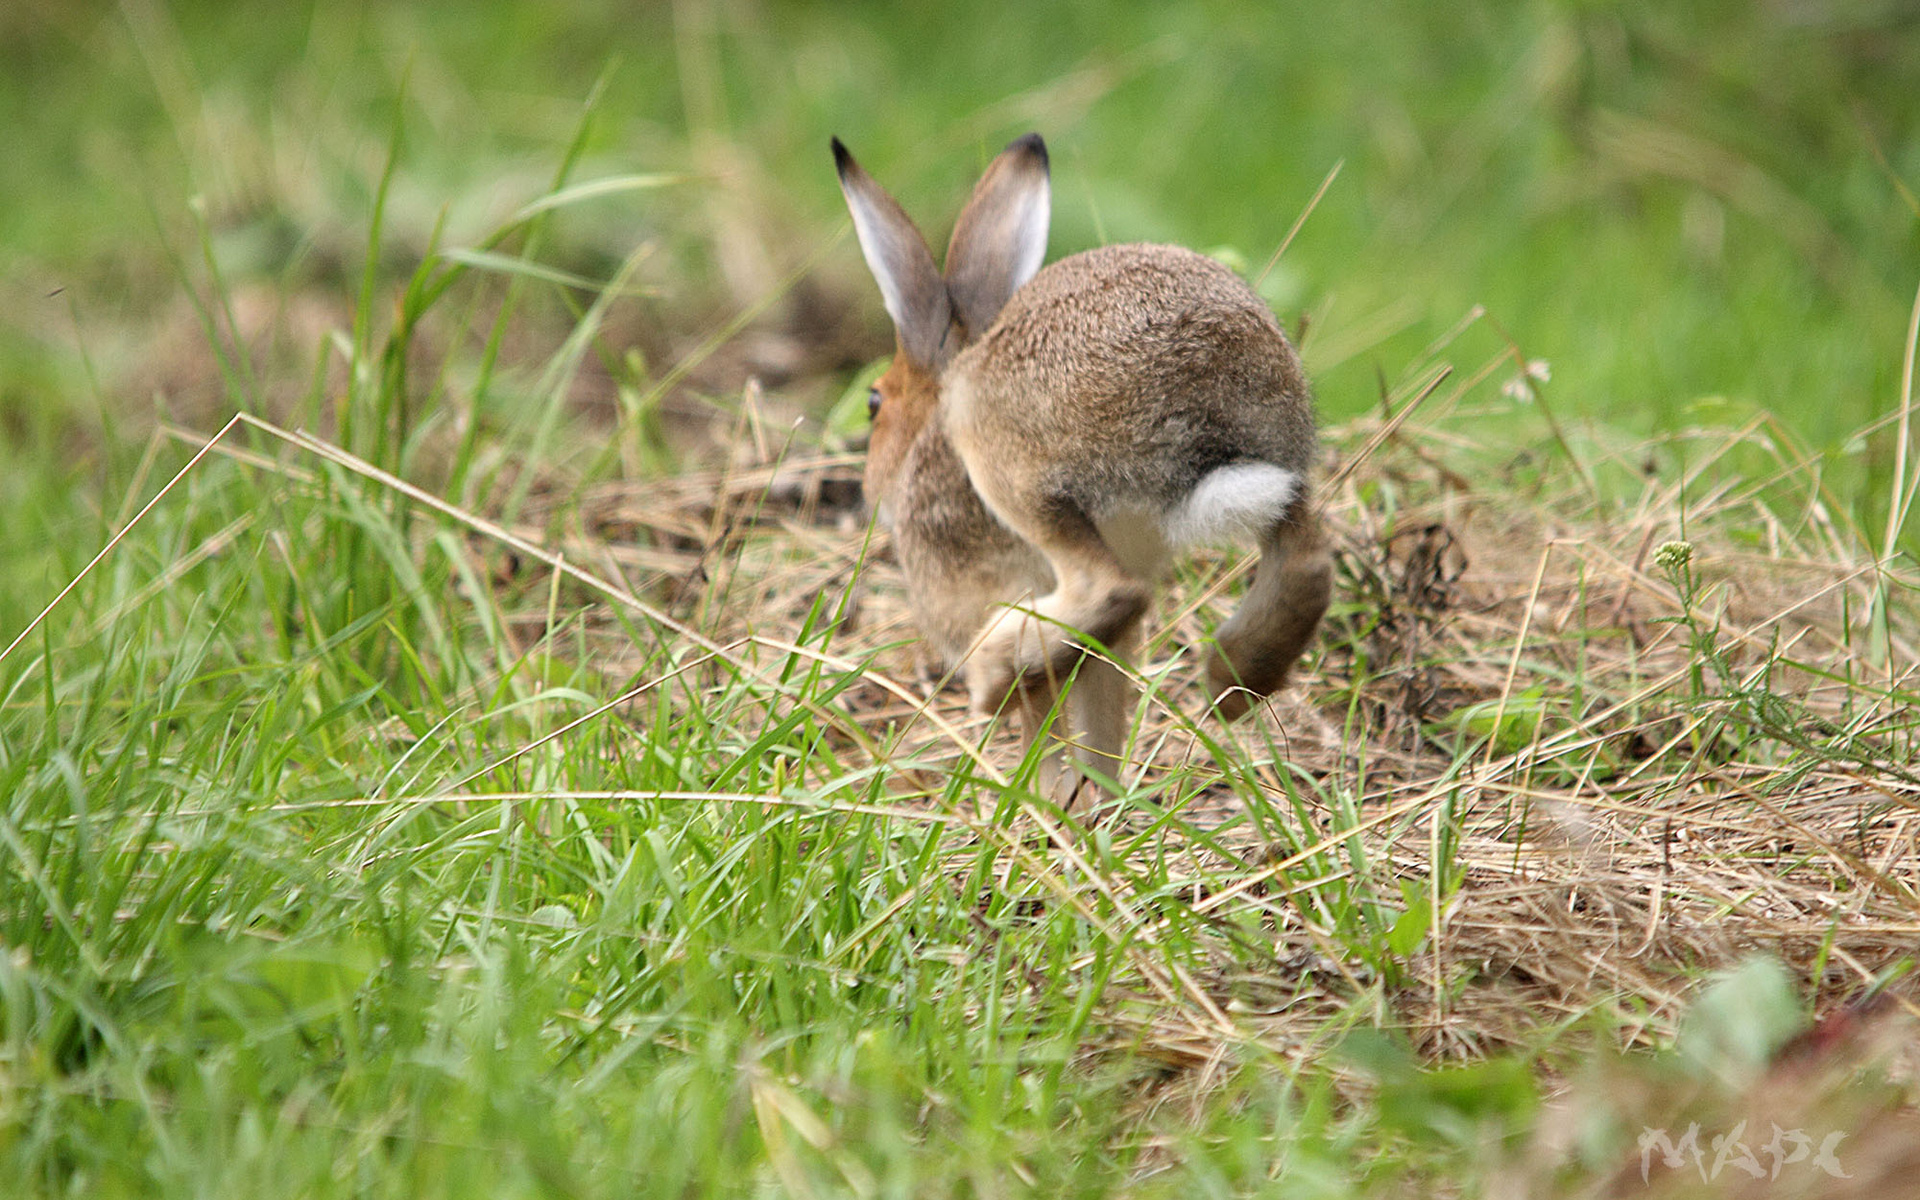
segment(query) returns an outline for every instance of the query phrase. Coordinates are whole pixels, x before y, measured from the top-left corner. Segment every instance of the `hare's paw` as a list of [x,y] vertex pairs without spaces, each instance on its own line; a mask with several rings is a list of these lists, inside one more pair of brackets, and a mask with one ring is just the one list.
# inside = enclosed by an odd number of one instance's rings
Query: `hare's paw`
[[1211,648],[1207,662],[1207,673],[1213,708],[1221,720],[1230,723],[1245,715],[1261,697],[1259,693],[1245,685],[1234,666],[1227,646],[1217,643]]
[[998,710],[1010,691],[1037,676],[1058,669],[1058,662],[1074,649],[1060,634],[1058,626],[1039,617],[1027,609],[1010,607],[1002,610],[988,626],[970,660],[968,674],[972,703],[977,712],[990,713]]
[[991,714],[999,710],[1023,675],[1020,650],[1022,644],[1035,642],[1039,635],[1038,623],[1030,612],[1009,607],[998,613],[990,623],[968,661],[967,672],[972,707],[978,713]]
[[1232,682],[1215,690],[1212,701],[1213,709],[1221,721],[1231,723],[1244,716],[1261,697],[1250,690]]
[[977,653],[968,663],[966,672],[971,706],[974,712],[983,715],[992,715],[998,712],[1013,690],[1016,679],[1010,664],[998,659],[991,659]]

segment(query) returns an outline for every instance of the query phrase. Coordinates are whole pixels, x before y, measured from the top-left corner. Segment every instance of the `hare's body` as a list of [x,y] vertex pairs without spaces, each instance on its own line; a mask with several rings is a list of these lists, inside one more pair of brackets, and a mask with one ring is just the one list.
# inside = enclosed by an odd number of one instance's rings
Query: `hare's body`
[[1001,606],[1050,591],[1053,579],[1045,557],[984,508],[939,422],[928,421],[910,449],[892,495],[871,497],[886,510],[896,555],[907,578],[916,623],[945,666],[960,666],[990,618]]
[[1030,507],[1085,514],[1135,569],[1154,575],[1167,548],[1257,535],[1284,513],[1308,470],[1315,447],[1314,415],[1298,360],[1263,302],[1230,270],[1206,256],[1168,245],[1118,245],[1083,252],[1046,267],[1013,295],[991,328],[956,357],[943,376],[940,411],[945,429],[991,509],[1016,530],[1043,514],[1018,511]]
[[1068,677],[1077,673],[1071,726],[1091,765],[1109,777],[1119,772],[1131,691],[1122,668],[1171,549],[1186,544],[1227,539],[1257,542],[1262,559],[1242,608],[1220,629],[1209,667],[1218,710],[1230,719],[1282,684],[1327,606],[1330,571],[1305,486],[1315,447],[1313,407],[1298,359],[1265,304],[1227,268],[1192,251],[1161,245],[1114,245],[1069,257],[1043,270],[1048,190],[1045,148],[1029,135],[995,158],[956,225],[943,276],[906,214],[834,143],[841,180],[863,249],[895,322],[900,351],[871,394],[875,420],[866,477],[869,495],[892,527],[921,629],[950,663],[965,657],[975,706],[989,712],[1012,697],[1032,736]]

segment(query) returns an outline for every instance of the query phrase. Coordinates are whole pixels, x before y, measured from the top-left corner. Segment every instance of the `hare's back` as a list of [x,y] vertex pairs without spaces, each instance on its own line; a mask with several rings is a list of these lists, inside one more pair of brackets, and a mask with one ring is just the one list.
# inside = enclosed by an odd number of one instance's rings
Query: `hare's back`
[[1096,313],[1133,317],[1141,321],[1204,308],[1222,311],[1245,310],[1272,318],[1262,301],[1240,277],[1215,259],[1183,247],[1141,242],[1100,247],[1072,255],[1046,266],[1010,298],[993,327],[1003,337],[1025,338],[1045,334],[1046,328]]
[[954,362],[946,395],[947,420],[961,446],[975,449],[1038,483],[1041,475],[1093,512],[1123,496],[1161,505],[1180,502],[1211,472],[1236,463],[1266,463],[1303,476],[1314,453],[1314,419],[1307,383],[1297,357],[1264,302],[1231,270],[1204,255],[1176,247],[1137,244],[1103,247],[1051,263],[1012,296],[993,326]]

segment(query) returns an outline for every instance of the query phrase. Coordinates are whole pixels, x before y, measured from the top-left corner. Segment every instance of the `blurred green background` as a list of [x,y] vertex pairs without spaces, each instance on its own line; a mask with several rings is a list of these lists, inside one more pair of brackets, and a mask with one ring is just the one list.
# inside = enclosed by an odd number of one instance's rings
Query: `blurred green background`
[[10,0],[0,11],[0,127],[8,130],[0,216],[0,409],[11,498],[43,498],[95,449],[114,412],[148,412],[197,347],[180,298],[220,270],[229,286],[321,300],[307,337],[348,321],[395,117],[402,134],[381,249],[391,279],[405,279],[443,215],[445,245],[468,244],[548,183],[598,82],[604,83],[575,178],[625,171],[687,171],[693,183],[568,208],[541,253],[560,268],[603,279],[644,239],[659,243],[644,273],[659,295],[643,319],[682,331],[708,328],[819,255],[821,287],[848,297],[878,339],[880,316],[848,240],[825,146],[837,132],[938,237],[979,165],[1008,137],[1038,128],[1055,152],[1055,256],[1102,241],[1160,238],[1224,252],[1258,271],[1336,162],[1345,167],[1263,290],[1290,326],[1307,315],[1307,355],[1330,419],[1365,409],[1418,351],[1478,303],[1487,309],[1471,359],[1511,338],[1523,356],[1548,361],[1555,408],[1642,430],[1775,411],[1817,447],[1842,449],[1869,495],[1893,449],[1888,436],[1850,444],[1849,435],[1895,406],[1906,323],[1920,274],[1920,97],[1920,5],[1859,0],[1768,0],[1762,3],[983,3],[969,6],[702,0],[673,3],[356,3]]
[[[818,1195],[985,1195],[1059,1195],[1344,1195],[1439,1164],[1434,1194],[1473,1194],[1495,1141],[1531,1121],[1535,1055],[1562,1081],[1590,1046],[1665,1038],[1680,984],[1613,990],[1680,965],[1636,951],[1634,974],[1590,969],[1574,1002],[1537,1003],[1523,960],[1438,953],[1468,862],[1463,793],[1438,785],[1393,820],[1409,857],[1336,834],[1401,777],[1430,673],[1481,681],[1447,721],[1540,739],[1561,709],[1598,729],[1579,787],[1614,768],[1615,721],[1666,746],[1619,781],[1710,824],[1714,869],[1828,870],[1792,838],[1715,841],[1771,801],[1719,767],[1736,752],[1792,799],[1812,766],[1869,787],[1905,743],[1912,687],[1847,676],[1845,727],[1801,721],[1803,671],[1731,676],[1702,607],[1657,637],[1692,637],[1692,679],[1646,688],[1624,587],[1603,630],[1574,625],[1537,661],[1501,618],[1441,637],[1373,635],[1376,591],[1351,590],[1308,703],[1350,742],[1324,782],[1287,769],[1257,819],[1263,849],[1319,843],[1269,895],[1177,814],[1217,767],[1198,758],[1141,795],[1180,797],[1139,841],[1100,842],[1059,893],[1023,846],[839,805],[929,785],[957,808],[989,790],[896,738],[846,675],[794,654],[777,673],[712,677],[677,628],[608,622],[605,605],[360,475],[243,430],[195,469],[5,662],[0,718],[0,1178],[46,1195],[616,1195],[775,1194],[792,1162],[844,1172]],[[776,404],[824,409],[889,342],[835,185],[826,140],[840,134],[938,238],[987,157],[1030,128],[1054,150],[1054,255],[1103,241],[1166,238],[1217,252],[1258,274],[1337,162],[1345,166],[1262,289],[1301,343],[1330,422],[1368,410],[1477,305],[1487,314],[1445,350],[1464,371],[1498,367],[1412,449],[1521,513],[1550,472],[1496,467],[1514,450],[1555,454],[1539,410],[1550,406],[1575,457],[1647,504],[1630,528],[1687,537],[1675,458],[1727,439],[1632,436],[1777,416],[1828,460],[1809,472],[1871,523],[1891,490],[1901,360],[1920,275],[1920,27],[1911,4],[1786,0],[1755,3],[954,4],[709,0],[647,4],[0,0],[0,647],[20,631],[239,406],[314,429],[449,501],[567,547],[577,481],[677,466],[645,397],[737,410],[753,373]],[[732,573],[734,511],[688,538],[676,503],[658,526],[626,504],[571,544],[674,547],[670,558],[594,561],[666,607],[827,647],[852,609],[810,564],[776,586]],[[1197,1042],[1136,983],[1156,961],[1297,1042]],[[1484,1058],[1416,1075],[1412,1048],[1375,1047],[1377,1113],[1354,1103],[1344,1032],[1417,1020],[1430,969],[1441,1053]],[[428,304],[419,292],[557,179],[666,173],[683,178],[558,205]],[[1814,600],[1877,548],[1797,495],[1784,545],[1832,545]],[[1907,594],[1885,580],[1846,657],[1901,678]],[[1619,512],[1596,487],[1592,522],[1562,497],[1476,565],[1496,581],[1550,523],[1581,536]],[[469,787],[567,789],[549,805],[414,803]],[[1396,529],[1388,480],[1359,567],[1380,579]],[[1267,921],[1294,904],[1317,952],[1276,958]],[[1673,885],[1718,914],[1744,902],[1743,875]],[[1541,407],[1502,390],[1520,360],[1550,364]],[[1829,937],[1808,982],[1831,998],[1863,981],[1827,965]],[[1276,742],[1225,769],[1264,789]],[[877,728],[847,752],[829,707]],[[599,308],[595,287],[633,265],[631,292]],[[1464,780],[1482,750],[1460,742],[1444,778]],[[802,608],[728,613],[775,590]],[[1528,794],[1561,769],[1526,757]],[[1860,838],[1888,796],[1859,799]]]

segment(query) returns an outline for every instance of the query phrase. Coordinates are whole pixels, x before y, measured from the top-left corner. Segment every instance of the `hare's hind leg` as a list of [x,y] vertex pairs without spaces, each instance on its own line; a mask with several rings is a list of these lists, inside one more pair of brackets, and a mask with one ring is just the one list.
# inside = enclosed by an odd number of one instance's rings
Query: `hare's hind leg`
[[[1042,681],[1034,685],[1015,688],[1008,698],[1010,707],[1018,716],[1022,755],[1030,753],[1053,709],[1058,694],[1053,687]],[[1065,747],[1061,739],[1062,714],[1039,758],[1035,782],[1038,792],[1058,799],[1071,794],[1076,774],[1067,769]]]
[[1124,754],[1135,693],[1125,666],[1139,637],[1131,631],[1104,652],[1088,651],[1082,654],[1067,695],[1066,711],[1054,726],[1055,750],[1063,765],[1047,793],[1066,809],[1096,801],[1101,792],[1118,791],[1126,763]]
[[1108,647],[1120,646],[1138,624],[1151,600],[1150,584],[1127,568],[1102,538],[1090,518],[1073,506],[1056,502],[1044,514],[1001,512],[1010,526],[1049,559],[1056,589],[1027,606],[1007,606],[990,622],[969,665],[969,682],[976,710],[991,712],[1013,686],[1044,680],[1054,688],[1069,675],[1084,654],[1087,639]]
[[1076,758],[1083,767],[1118,785],[1125,763],[1124,752],[1135,692],[1123,664],[1128,660],[1131,645],[1138,637],[1124,636],[1122,644],[1109,647],[1113,659],[1091,652],[1083,658],[1069,697],[1073,717],[1072,730]]
[[1318,625],[1330,601],[1331,560],[1309,500],[1303,494],[1261,539],[1261,556],[1252,583],[1236,613],[1221,626],[1207,667],[1217,710],[1228,721],[1243,715],[1255,700],[1280,689]]
[[1018,714],[1023,754],[1031,751],[1050,715],[1055,718],[1048,741],[1039,758],[1036,782],[1038,791],[1069,810],[1090,797],[1108,781],[1118,784],[1125,763],[1123,758],[1132,693],[1124,667],[1097,654],[1084,654],[1070,687],[1064,712],[1052,714],[1059,690],[1044,678],[1015,687],[1008,706]]

